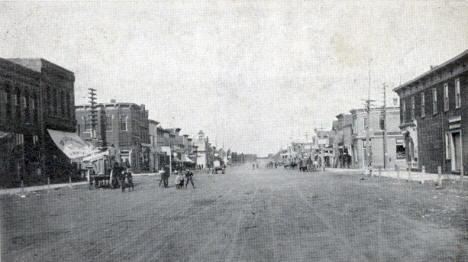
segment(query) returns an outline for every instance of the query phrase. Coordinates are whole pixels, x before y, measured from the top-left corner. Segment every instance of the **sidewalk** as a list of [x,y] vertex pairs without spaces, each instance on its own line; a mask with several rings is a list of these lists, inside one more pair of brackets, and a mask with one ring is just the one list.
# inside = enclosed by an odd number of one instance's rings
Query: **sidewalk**
[[[61,183],[59,184],[41,185],[24,187],[23,192],[25,193],[44,190],[61,188],[70,186],[70,183]],[[18,188],[14,188],[0,189],[0,195],[17,194],[23,193],[22,192],[22,188],[20,187]],[[157,173],[139,173],[137,174],[133,174],[134,177],[147,176],[159,176],[159,174]],[[81,182],[77,182],[71,183],[71,186],[86,185],[89,183],[87,181],[83,181]],[[194,172],[196,176],[200,176],[211,175],[205,172],[201,172],[197,170],[197,171]]]
[[[398,172],[394,170],[382,170],[380,174],[381,176],[396,179],[400,179],[419,182],[423,183],[428,182],[438,182],[439,178],[438,174],[430,173],[415,172],[413,171],[409,172],[406,170],[401,170]],[[349,169],[331,168],[327,168],[326,171],[336,173],[359,174],[365,174],[365,170],[361,169]],[[442,179],[445,180],[449,179],[450,180],[459,180],[461,176],[449,174],[442,174]],[[379,176],[379,171],[373,168],[372,175],[375,176]]]
[[[88,184],[87,180],[82,182],[66,183],[55,184],[45,185],[34,186],[24,187],[24,193],[32,192],[37,191],[51,189],[53,189],[71,186],[84,185]],[[22,188],[9,188],[7,189],[0,189],[0,195],[13,194],[19,194],[22,192]]]

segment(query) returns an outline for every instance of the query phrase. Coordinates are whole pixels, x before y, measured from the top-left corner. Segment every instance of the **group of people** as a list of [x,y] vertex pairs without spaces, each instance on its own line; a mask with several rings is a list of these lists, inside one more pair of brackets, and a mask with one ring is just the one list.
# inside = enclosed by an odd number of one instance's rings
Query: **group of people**
[[115,162],[112,170],[111,181],[114,185],[115,186],[117,186],[121,188],[122,192],[124,192],[126,187],[130,188],[134,190],[133,178],[132,173],[129,169],[129,164],[127,163],[120,164],[119,162]]
[[257,168],[258,169],[259,168],[259,164],[257,162],[253,162],[255,163],[252,163],[252,169],[256,169]]
[[[192,187],[195,188],[193,180],[194,175],[192,171],[187,169],[188,170],[179,170],[181,171],[176,170],[174,171],[175,179],[175,184],[177,189],[186,188],[187,188],[189,183],[191,183]],[[159,171],[160,177],[159,187],[163,186],[166,188],[168,187],[170,174],[166,170],[162,169]]]

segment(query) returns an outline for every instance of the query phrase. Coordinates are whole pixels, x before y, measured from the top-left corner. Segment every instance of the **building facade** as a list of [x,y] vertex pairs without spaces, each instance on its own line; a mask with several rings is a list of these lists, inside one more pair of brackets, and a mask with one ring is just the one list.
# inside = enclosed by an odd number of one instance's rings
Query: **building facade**
[[[387,107],[385,111],[385,119],[383,116],[384,108],[372,108],[369,114],[370,120],[365,109],[359,109],[351,110],[353,131],[352,152],[353,167],[360,168],[365,168],[368,163],[367,140],[367,125],[369,125],[370,153],[372,168],[394,169],[396,164],[400,168],[407,168],[406,160],[404,139],[399,128],[399,116],[400,112],[398,107]],[[386,138],[384,142],[384,128],[386,131]]]
[[403,134],[406,147],[407,160],[413,169],[424,169],[429,172],[437,172],[439,167],[446,173],[466,173],[468,161],[468,113],[467,108],[468,94],[467,88],[468,82],[468,49],[461,54],[438,66],[433,67],[427,72],[393,89],[400,96],[400,127]]
[[[124,162],[128,162],[132,171],[136,173],[150,171],[150,157],[151,151],[149,133],[148,111],[146,110],[144,105],[139,105],[132,103],[123,103],[112,100],[110,103],[101,103],[96,106],[102,109],[103,115],[99,114],[97,126],[102,129],[97,132],[105,134],[100,138],[105,139],[102,143],[108,147],[114,147],[118,157]],[[90,135],[89,125],[83,116],[89,116],[91,108],[88,106],[81,105],[76,107],[77,116],[80,115],[76,119],[80,137],[84,139],[89,139]],[[105,130],[102,130],[103,126]]]
[[69,134],[75,132],[74,91],[74,73],[44,59],[0,59],[0,146],[2,151],[7,153],[2,155],[0,162],[0,183],[1,187],[12,186],[18,186],[22,179],[26,185],[45,183],[49,177],[52,182],[67,181],[69,176],[75,176],[76,167],[70,163],[70,159],[58,148],[48,130],[63,132]]
[[333,142],[333,167],[342,168],[347,167],[351,167],[352,163],[352,118],[351,114],[341,114],[336,116],[337,120],[333,122],[332,130]]
[[107,147],[106,130],[107,125],[106,120],[106,115],[103,104],[96,105],[97,116],[97,120],[94,129],[92,125],[91,106],[89,105],[81,105],[75,107],[75,113],[77,121],[77,134],[84,140],[88,142],[92,143],[98,147]]

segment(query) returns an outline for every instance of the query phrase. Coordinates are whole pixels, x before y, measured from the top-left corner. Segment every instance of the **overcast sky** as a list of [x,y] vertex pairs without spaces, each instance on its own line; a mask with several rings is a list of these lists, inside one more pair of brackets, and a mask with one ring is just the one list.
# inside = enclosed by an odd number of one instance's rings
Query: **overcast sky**
[[75,95],[77,104],[86,103],[87,87],[97,88],[99,102],[107,102],[114,97],[118,101],[145,104],[150,113],[150,118],[161,122],[163,127],[181,127],[183,133],[193,136],[201,129],[218,145],[237,151],[265,154],[276,151],[293,139],[304,139],[306,134],[312,135],[315,127],[331,128],[331,122],[337,114],[362,106],[362,100],[367,97],[369,68],[371,79],[371,97],[382,102],[382,83],[388,84],[389,102],[394,95],[392,90],[400,81],[404,82],[468,49],[468,1],[333,1],[285,1],[175,1],[146,2],[62,3],[58,2],[0,3],[0,57],[42,57],[75,72]]

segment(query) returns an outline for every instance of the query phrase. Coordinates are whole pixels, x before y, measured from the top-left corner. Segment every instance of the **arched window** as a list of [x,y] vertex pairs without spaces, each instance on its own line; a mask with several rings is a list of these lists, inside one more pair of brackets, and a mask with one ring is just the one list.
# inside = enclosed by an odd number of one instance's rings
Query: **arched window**
[[6,114],[7,118],[11,118],[11,110],[12,104],[11,91],[9,86],[7,85],[5,90],[6,94]]
[[24,108],[25,116],[26,123],[30,121],[30,115],[31,117],[29,103],[29,95],[28,91],[25,91],[22,97],[22,104]]
[[16,114],[15,114],[18,120],[21,120],[21,94],[20,89],[16,87],[15,89],[15,93],[16,93],[14,101],[15,109]]
[[70,118],[72,117],[72,113],[71,115],[72,110],[70,110],[70,96],[66,93],[65,92],[66,102],[66,115]]
[[58,114],[58,90],[54,89],[52,90],[53,96],[53,111],[55,116],[59,115]]
[[38,101],[39,103],[37,96],[36,92],[35,94],[34,92],[32,100],[31,105],[33,112],[33,114],[34,122],[36,122],[37,124],[38,120]]

